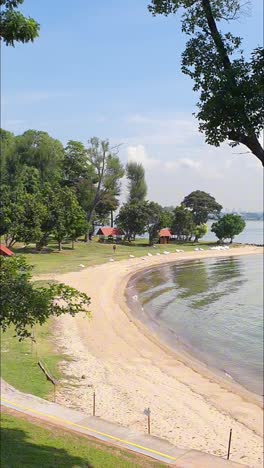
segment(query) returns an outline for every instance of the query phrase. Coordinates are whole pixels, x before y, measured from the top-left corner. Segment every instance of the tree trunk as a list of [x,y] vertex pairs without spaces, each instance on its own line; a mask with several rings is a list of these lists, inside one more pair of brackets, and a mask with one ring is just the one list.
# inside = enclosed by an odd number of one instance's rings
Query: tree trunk
[[[202,0],[202,4],[205,15],[209,29],[217,50],[221,58],[225,71],[229,73],[234,87],[237,91],[237,83],[234,75],[233,70],[232,64],[229,58],[227,50],[220,34],[217,27],[213,14],[211,6],[210,0]],[[232,131],[229,136],[230,140],[241,143],[248,147],[253,154],[261,161],[262,165],[264,164],[264,150],[258,140],[255,130],[250,121],[247,114],[246,110],[244,105],[243,113],[247,123],[248,129],[247,134],[241,132],[237,133]]]
[[74,250],[75,246],[73,238],[72,241],[72,250]]
[[61,244],[61,240],[59,240],[58,243],[58,250],[61,251],[62,249]]
[[110,211],[111,223],[111,227],[115,226],[114,225],[113,212],[113,210]]

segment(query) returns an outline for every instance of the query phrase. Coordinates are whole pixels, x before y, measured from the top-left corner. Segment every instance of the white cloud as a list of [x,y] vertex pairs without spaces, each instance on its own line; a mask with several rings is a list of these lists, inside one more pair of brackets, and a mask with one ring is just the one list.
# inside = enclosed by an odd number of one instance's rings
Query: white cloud
[[124,158],[142,163],[145,168],[148,191],[148,198],[164,205],[175,205],[181,202],[184,196],[194,190],[199,189],[210,193],[226,208],[242,207],[246,210],[261,210],[263,185],[261,165],[253,155],[248,153],[246,148],[241,145],[236,148],[232,148],[226,143],[217,148],[206,144],[203,135],[197,131],[198,124],[196,120],[188,114],[176,114],[172,116],[152,116],[136,114],[125,119],[125,123],[128,130],[126,138],[118,138],[126,144]]
[[200,162],[187,158],[181,158],[179,159],[174,161],[170,161],[165,163],[165,167],[168,169],[176,169],[182,167],[184,167],[192,169],[198,169],[200,166]]
[[151,168],[159,166],[161,162],[160,160],[150,158],[147,154],[144,146],[142,145],[138,145],[136,146],[128,146],[127,149],[127,158],[128,162],[134,162],[141,163],[144,167],[145,168]]

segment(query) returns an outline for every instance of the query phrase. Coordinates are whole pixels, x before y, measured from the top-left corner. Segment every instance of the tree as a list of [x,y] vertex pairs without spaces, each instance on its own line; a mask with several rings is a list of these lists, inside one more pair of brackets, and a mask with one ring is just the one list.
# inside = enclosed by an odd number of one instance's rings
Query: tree
[[208,220],[209,214],[213,215],[218,216],[222,208],[222,207],[219,203],[218,204],[213,196],[203,191],[198,190],[194,191],[184,198],[182,205],[190,209],[193,215],[193,220],[196,225],[205,224]]
[[95,174],[91,166],[88,161],[87,154],[85,147],[82,142],[71,140],[67,144],[65,150],[65,154],[63,164],[64,178],[69,184],[73,184],[77,182],[81,179],[83,179],[91,177],[95,178]]
[[66,187],[61,193],[64,210],[64,219],[66,236],[72,241],[72,247],[74,250],[74,243],[78,237],[84,234],[87,230],[87,225],[85,213],[79,204],[76,196],[73,191]]
[[113,152],[114,148],[110,148],[109,142],[106,140],[100,140],[96,137],[94,137],[89,140],[90,145],[87,151],[88,160],[95,172],[96,176],[96,182],[94,191],[91,198],[91,203],[87,210],[87,220],[88,224],[92,223],[95,210],[98,204],[104,200],[106,196],[110,194],[114,197],[118,196],[120,193],[120,180],[124,175],[124,170],[116,152]]
[[195,237],[194,242],[198,242],[200,238],[201,238],[206,235],[208,231],[208,227],[207,224],[200,224],[202,225],[197,225],[194,230],[193,233]]
[[128,203],[122,206],[116,219],[116,225],[120,228],[125,232],[125,236],[128,241],[130,241],[135,238],[136,235],[141,235],[145,233],[147,229],[149,222],[149,207],[148,202],[141,202],[137,201],[139,202]]
[[4,236],[6,245],[11,248],[18,241],[24,242],[27,244],[34,241],[41,236],[41,223],[47,209],[41,201],[39,194],[28,193],[21,187],[19,187],[15,190],[11,190],[7,185],[1,186],[0,218],[1,224],[0,235]]
[[17,7],[25,1],[23,0],[0,0],[1,9],[0,16],[0,22],[1,26],[0,37],[5,43],[8,47],[9,45],[14,46],[14,42],[23,42],[21,43],[33,42],[35,38],[39,37],[39,30],[40,26],[35,20],[30,17],[26,18],[21,12],[15,11]]
[[129,191],[128,200],[129,203],[140,201],[144,201],[146,197],[147,191],[147,187],[145,179],[145,171],[143,165],[139,163],[133,162],[129,162],[126,167],[126,174],[128,181],[128,187]]
[[241,233],[244,229],[246,224],[242,217],[238,215],[232,214],[226,214],[216,222],[212,224],[211,231],[215,233],[220,242],[226,239],[230,239],[230,243],[232,243],[235,236]]
[[8,163],[9,165],[9,172],[11,172],[13,178],[13,182],[16,183],[16,179],[20,173],[21,167],[26,166],[31,167],[35,167],[39,172],[40,179],[42,184],[46,182],[52,183],[56,183],[61,180],[63,171],[64,149],[60,141],[51,137],[47,132],[32,130],[28,130],[21,135],[16,137],[15,138],[15,150]]
[[31,273],[32,267],[28,265],[22,256],[15,256],[11,257],[0,257],[1,270],[0,271],[0,286],[1,290],[0,301],[0,326],[4,332],[10,325],[14,326],[16,335],[21,339],[31,336],[31,328],[36,324],[42,325],[50,316],[58,316],[64,313],[69,313],[73,316],[77,313],[85,310],[90,304],[90,299],[87,295],[76,290],[64,284],[57,283],[53,284],[46,288],[35,288],[31,280]]
[[14,151],[15,138],[14,134],[1,128],[0,131],[0,137],[1,157],[1,161],[0,159],[1,168],[0,166],[1,172],[1,183],[3,184],[8,183],[8,173],[7,162],[10,156]]
[[232,147],[243,143],[263,164],[264,152],[259,140],[263,126],[263,112],[264,108],[263,93],[264,50],[260,46],[253,50],[250,61],[246,60],[241,49],[241,38],[233,36],[230,32],[223,34],[219,28],[219,23],[237,18],[240,10],[240,0],[152,0],[149,9],[153,15],[162,14],[167,15],[182,12],[182,30],[188,37],[186,48],[182,55],[182,71],[194,80],[194,92],[200,91],[199,111],[196,116],[199,122],[199,130],[205,134],[206,142],[217,147],[226,140],[230,141]]
[[171,227],[173,232],[177,237],[177,240],[186,240],[190,239],[194,231],[195,227],[195,225],[192,212],[182,205],[175,208],[174,212],[174,216]]
[[149,216],[147,229],[149,236],[149,245],[153,245],[156,240],[158,240],[159,234],[159,230],[163,227],[163,222],[164,220],[163,215],[163,211],[162,206],[157,203],[153,202],[149,202],[148,204],[148,208]]

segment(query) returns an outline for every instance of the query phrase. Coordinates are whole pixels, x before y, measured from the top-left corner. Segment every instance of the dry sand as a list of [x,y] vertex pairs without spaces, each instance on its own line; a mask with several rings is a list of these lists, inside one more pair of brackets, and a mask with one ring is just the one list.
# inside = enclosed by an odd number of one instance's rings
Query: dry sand
[[80,408],[92,414],[92,384],[96,392],[96,414],[104,419],[130,427],[142,432],[146,432],[146,417],[143,413],[145,408],[151,407],[151,434],[167,439],[179,447],[196,449],[220,456],[226,456],[229,428],[233,429],[231,460],[252,466],[261,466],[263,449],[262,437],[263,431],[263,416],[260,403],[248,392],[212,373],[186,356],[172,352],[169,348],[160,344],[157,338],[150,334],[146,328],[132,317],[125,300],[125,287],[130,277],[138,271],[148,267],[178,260],[261,253],[263,249],[256,247],[240,247],[229,251],[201,251],[130,259],[96,266],[77,272],[53,276],[57,279],[88,293],[92,297],[91,308],[93,316],[90,321],[85,314],[80,314],[74,318],[66,315],[56,319],[55,329],[58,345],[73,359],[62,363],[65,379],[58,393],[58,402],[74,408]]

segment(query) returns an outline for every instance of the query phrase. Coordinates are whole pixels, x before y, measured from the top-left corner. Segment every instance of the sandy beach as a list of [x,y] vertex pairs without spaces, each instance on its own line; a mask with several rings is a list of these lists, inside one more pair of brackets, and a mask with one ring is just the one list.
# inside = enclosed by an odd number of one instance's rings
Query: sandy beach
[[151,410],[151,431],[153,435],[167,439],[179,447],[199,449],[220,456],[226,455],[230,427],[233,429],[231,460],[254,467],[262,466],[263,441],[263,416],[260,401],[248,392],[214,374],[188,357],[174,352],[161,343],[140,323],[133,318],[126,303],[125,292],[126,285],[132,275],[145,268],[179,260],[238,255],[261,254],[264,249],[257,247],[244,246],[227,251],[216,251],[212,250],[127,259],[119,262],[112,262],[61,275],[49,275],[53,278],[75,287],[91,296],[91,320],[83,313],[75,317],[65,316],[55,319],[56,345],[72,359],[61,364],[65,378],[58,392],[58,403],[84,410],[91,415],[93,387],[96,392],[96,414],[102,418],[146,432],[146,417],[143,410],[149,406]]

